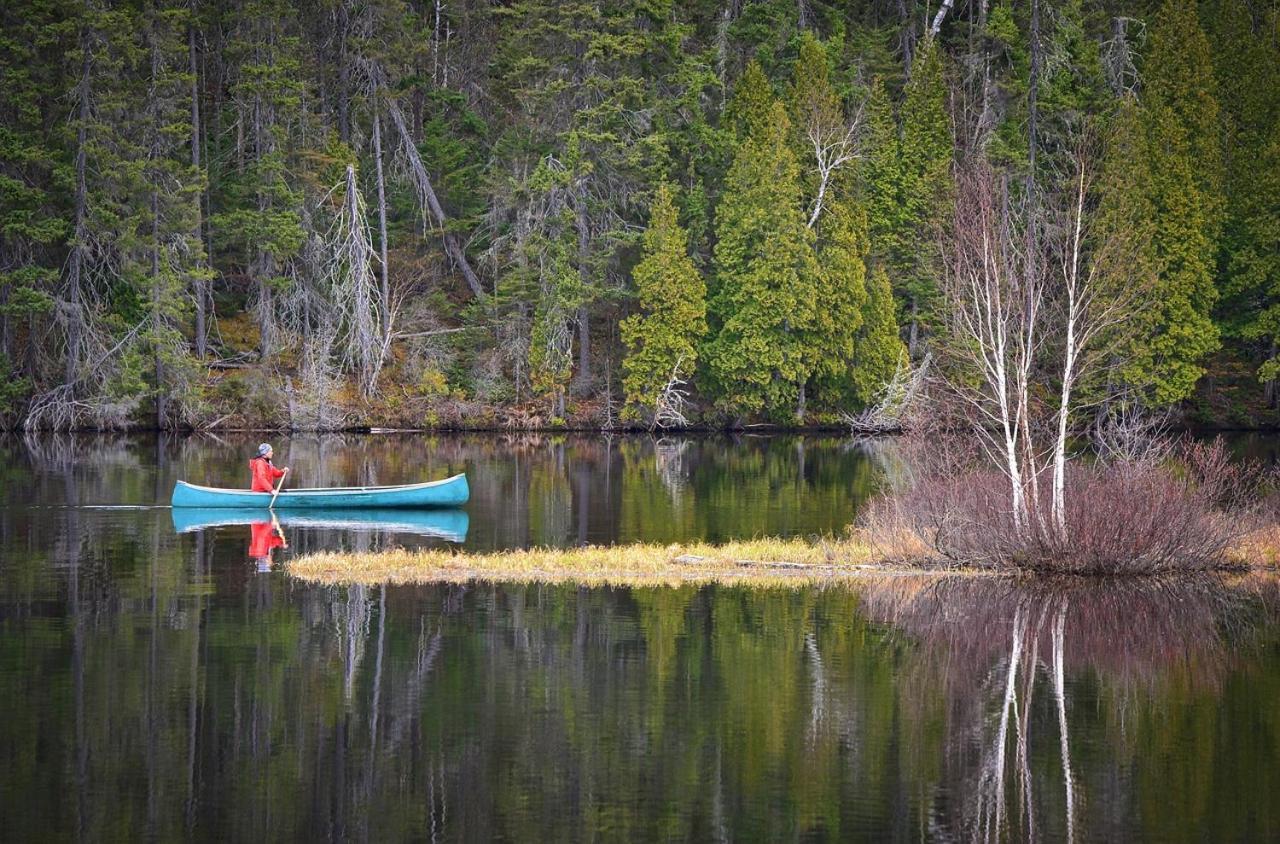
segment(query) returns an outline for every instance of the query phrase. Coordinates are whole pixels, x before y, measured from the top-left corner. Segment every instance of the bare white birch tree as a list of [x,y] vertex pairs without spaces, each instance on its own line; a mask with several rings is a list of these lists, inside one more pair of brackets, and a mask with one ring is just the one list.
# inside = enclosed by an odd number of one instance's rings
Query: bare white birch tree
[[[1131,285],[1120,291],[1100,281],[1101,260],[1117,251],[1116,235],[1100,241],[1091,238],[1087,221],[1090,181],[1087,148],[1082,144],[1076,156],[1070,201],[1054,229],[1062,233],[1056,238],[1044,238],[1036,248],[1047,254],[1028,256],[1019,229],[1021,224],[997,173],[981,164],[959,174],[955,221],[943,245],[947,257],[944,289],[953,341],[949,348],[960,368],[952,370],[950,382],[974,413],[975,431],[988,454],[1008,478],[1013,521],[1018,530],[1050,527],[1057,541],[1067,541],[1068,449],[1073,417],[1084,407],[1077,390],[1082,380],[1095,378],[1112,359],[1103,337],[1114,338],[1135,293]],[[1051,477],[1048,525],[1042,518],[1039,478],[1047,472]],[[1057,396],[1047,407],[1036,407],[1031,396],[1046,393]]]

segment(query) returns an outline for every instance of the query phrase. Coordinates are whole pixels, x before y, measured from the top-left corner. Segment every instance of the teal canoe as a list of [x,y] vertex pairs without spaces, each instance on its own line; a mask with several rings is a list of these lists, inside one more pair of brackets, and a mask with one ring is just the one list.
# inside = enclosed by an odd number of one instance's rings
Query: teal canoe
[[171,511],[174,529],[179,533],[190,533],[212,528],[247,525],[277,520],[286,527],[366,531],[375,530],[437,538],[457,543],[464,543],[469,526],[469,517],[465,511],[445,509],[328,509],[312,508],[274,513],[266,509],[178,507]]
[[[410,485],[390,486],[311,488],[286,488],[279,493],[274,504],[274,510],[309,509],[331,509],[450,508],[465,504],[470,496],[465,473],[442,480]],[[175,486],[171,501],[172,507],[267,509],[272,497],[270,493],[199,486],[179,480]]]

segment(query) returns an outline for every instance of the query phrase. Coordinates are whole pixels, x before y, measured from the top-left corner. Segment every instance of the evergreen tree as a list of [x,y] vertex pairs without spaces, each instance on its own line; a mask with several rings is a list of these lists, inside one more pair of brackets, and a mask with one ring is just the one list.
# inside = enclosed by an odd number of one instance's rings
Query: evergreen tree
[[814,322],[805,339],[814,378],[820,388],[820,397],[826,406],[838,408],[846,405],[853,382],[850,376],[861,353],[856,340],[862,327],[868,299],[866,280],[867,232],[866,216],[861,207],[847,197],[831,201],[820,230],[817,255],[821,273]]
[[290,29],[293,19],[288,5],[280,0],[246,0],[229,22],[235,29],[226,50],[235,73],[230,85],[231,111],[228,122],[236,127],[235,145],[225,153],[228,170],[220,174],[221,198],[227,209],[215,215],[212,226],[221,246],[232,253],[256,286],[255,310],[258,318],[260,357],[269,358],[276,352],[275,295],[290,285],[286,264],[298,253],[306,237],[300,210],[303,199],[290,166],[301,121],[305,81],[299,56],[300,40]]
[[759,63],[754,60],[748,62],[742,74],[735,83],[731,97],[725,108],[724,120],[741,142],[752,136],[759,136],[766,132],[773,119],[775,99],[770,83]]
[[721,408],[734,416],[762,412],[775,417],[794,411],[813,369],[813,356],[805,340],[815,324],[820,272],[813,251],[813,232],[805,226],[797,162],[790,147],[790,126],[783,105],[775,101],[768,121],[740,145],[728,175],[724,196],[717,214],[716,291],[711,303],[720,329],[704,352]]
[[953,149],[950,121],[946,109],[946,86],[941,55],[933,39],[924,40],[916,54],[901,110],[901,129],[896,139],[890,131],[885,98],[873,85],[870,121],[870,146],[867,182],[873,254],[882,260],[893,284],[914,353],[921,331],[936,319],[938,257],[935,245],[935,226],[945,215],[951,195],[950,171]]
[[884,268],[876,266],[871,272],[867,284],[867,300],[863,310],[862,322],[854,342],[855,356],[848,374],[854,405],[864,407],[875,401],[884,387],[894,376],[899,366],[907,361],[907,352],[899,334],[891,288]]
[[794,65],[791,83],[788,87],[786,101],[792,125],[792,142],[796,157],[801,164],[801,179],[806,201],[809,225],[813,228],[833,195],[848,188],[850,170],[856,154],[855,139],[845,118],[843,103],[831,82],[828,53],[822,42],[808,32],[801,39],[799,55]]
[[[1107,170],[1115,181],[1103,186],[1113,210],[1109,223],[1125,225],[1134,233],[1149,228],[1141,217],[1150,214],[1149,240],[1137,266],[1154,270],[1154,283],[1145,293],[1146,302],[1133,326],[1137,339],[1123,375],[1129,383],[1143,390],[1155,404],[1167,404],[1188,397],[1203,371],[1202,360],[1218,347],[1218,331],[1210,316],[1218,295],[1214,280],[1214,267],[1222,204],[1217,110],[1207,41],[1192,11],[1175,3],[1167,3],[1153,29],[1141,110],[1142,146],[1127,136],[1120,141]],[[1118,206],[1127,206],[1126,212],[1113,211]]]
[[1224,335],[1245,345],[1246,350],[1265,361],[1259,377],[1267,384],[1268,395],[1274,404],[1277,347],[1280,336],[1280,220],[1280,43],[1274,34],[1276,11],[1256,24],[1250,7],[1242,0],[1221,0],[1204,5],[1204,19],[1213,48],[1214,69],[1222,108],[1225,160],[1224,186],[1226,205],[1219,264],[1223,273],[1222,296],[1217,316]]
[[872,83],[867,105],[865,149],[862,165],[859,169],[868,217],[871,258],[892,271],[896,271],[907,265],[910,222],[901,194],[904,179],[902,169],[901,144],[891,102],[883,80],[877,77]]
[[68,221],[52,180],[54,172],[66,165],[49,122],[49,93],[63,87],[59,64],[48,61],[42,50],[67,49],[57,25],[59,9],[56,3],[33,0],[8,4],[0,11],[0,89],[6,93],[0,100],[0,384],[0,417],[8,417],[33,386],[39,362],[35,354],[37,332],[53,309],[58,277],[59,247],[68,230]]
[[706,285],[687,252],[687,235],[679,224],[670,188],[662,183],[655,194],[649,225],[643,240],[643,257],[633,270],[639,312],[623,320],[619,328],[628,353],[623,363],[623,385],[628,414],[637,419],[641,408],[650,413],[658,396],[672,377],[682,378],[696,370],[698,346],[706,332]]

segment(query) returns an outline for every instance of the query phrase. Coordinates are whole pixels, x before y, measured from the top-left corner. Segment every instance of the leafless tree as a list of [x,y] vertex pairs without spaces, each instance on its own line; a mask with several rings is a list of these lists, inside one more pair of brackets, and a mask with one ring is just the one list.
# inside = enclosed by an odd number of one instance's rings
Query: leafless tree
[[367,397],[374,392],[377,378],[383,363],[386,346],[380,335],[377,303],[379,287],[372,268],[375,253],[353,165],[347,165],[343,183],[334,187],[332,194],[341,196],[339,209],[329,234],[323,271],[330,293],[332,305],[340,316],[341,336],[341,353],[345,362],[358,371],[362,393]]
[[[1113,242],[1091,241],[1087,221],[1090,180],[1087,147],[1080,145],[1069,203],[1058,221],[1061,236],[1035,239],[1022,237],[1025,222],[1009,198],[1006,180],[985,164],[972,164],[959,173],[955,219],[942,244],[946,257],[944,291],[953,342],[948,347],[953,359],[949,383],[972,411],[975,430],[986,451],[1008,480],[1013,521],[1018,530],[1031,529],[1033,517],[1041,520],[1039,480],[1047,471],[1051,477],[1050,519],[1057,538],[1066,540],[1067,448],[1073,415],[1081,408],[1075,391],[1081,380],[1092,377],[1111,360],[1100,339],[1114,336],[1130,298],[1101,283],[1098,267]],[[1056,400],[1041,408],[1032,399],[1056,382]],[[1044,253],[1029,256],[1029,248]]]

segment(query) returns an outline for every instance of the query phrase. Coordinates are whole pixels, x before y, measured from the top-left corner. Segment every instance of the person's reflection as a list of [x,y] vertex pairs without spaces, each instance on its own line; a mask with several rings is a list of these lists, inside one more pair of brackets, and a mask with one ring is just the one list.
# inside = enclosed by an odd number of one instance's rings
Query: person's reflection
[[254,522],[250,524],[251,532],[249,548],[249,556],[256,564],[258,572],[269,572],[272,567],[272,552],[276,547],[289,548],[278,519],[273,511],[270,522]]

